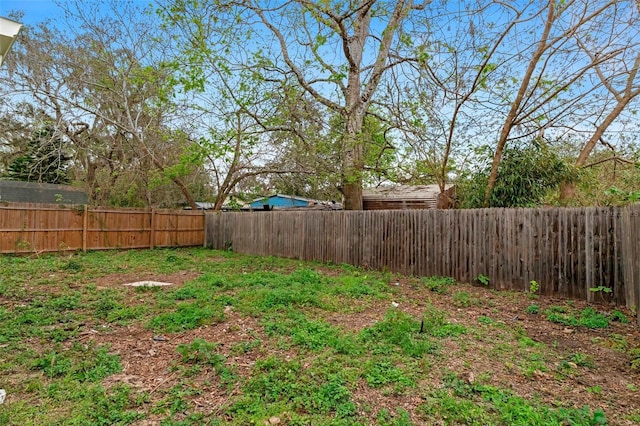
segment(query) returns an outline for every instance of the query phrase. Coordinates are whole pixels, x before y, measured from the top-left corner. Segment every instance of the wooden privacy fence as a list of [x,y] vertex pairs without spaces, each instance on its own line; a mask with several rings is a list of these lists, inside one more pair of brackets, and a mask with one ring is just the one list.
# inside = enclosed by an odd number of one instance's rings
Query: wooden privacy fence
[[[542,294],[564,296],[591,301],[601,299],[631,307],[640,305],[640,205],[626,208],[579,208],[440,210],[427,210],[336,212],[312,211],[290,212],[216,213],[206,215],[206,244],[218,249],[228,249],[242,253],[279,256],[326,262],[343,263],[419,276],[450,276],[462,282],[473,282],[480,274],[489,277],[491,287],[501,289],[528,290],[532,281],[536,281]],[[611,288],[612,292],[592,291],[600,286]]]
[[202,245],[204,236],[204,213],[178,210],[90,208],[86,206],[64,207],[57,205],[31,204],[0,204],[0,253],[19,253],[75,250],[118,249],[188,246]]

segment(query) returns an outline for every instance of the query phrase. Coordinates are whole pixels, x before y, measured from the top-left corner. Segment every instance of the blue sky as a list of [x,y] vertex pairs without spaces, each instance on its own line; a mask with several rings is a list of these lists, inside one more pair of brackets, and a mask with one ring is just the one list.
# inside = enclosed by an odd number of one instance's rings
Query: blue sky
[[[9,11],[23,11],[25,14],[21,22],[26,25],[31,25],[36,24],[50,18],[60,17],[63,13],[60,7],[56,5],[56,1],[59,3],[66,0],[0,0],[0,16],[8,17]],[[152,2],[149,0],[135,0],[134,3],[138,3],[145,6]]]
[[25,12],[25,16],[22,20],[23,24],[31,25],[42,21],[46,19],[58,16],[61,12],[58,6],[54,2],[53,0],[0,0],[0,16],[8,16],[8,13],[13,10],[17,10]]

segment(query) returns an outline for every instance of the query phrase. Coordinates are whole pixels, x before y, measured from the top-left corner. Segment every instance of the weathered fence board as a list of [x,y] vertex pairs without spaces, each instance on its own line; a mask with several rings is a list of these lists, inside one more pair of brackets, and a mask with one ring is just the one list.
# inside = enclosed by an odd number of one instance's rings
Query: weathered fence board
[[[421,276],[440,275],[451,276],[461,281],[472,282],[481,274],[489,277],[491,286],[500,289],[529,290],[532,281],[538,282],[540,294],[558,295],[587,300],[603,300],[634,307],[640,305],[640,205],[623,208],[602,207],[580,208],[441,210],[398,210],[353,212],[297,211],[206,214],[205,244],[217,249],[231,249],[241,253],[279,256],[326,262],[342,263]],[[611,293],[595,292],[591,290],[600,286],[611,288]]]
[[86,206],[66,207],[55,205],[31,204],[0,204],[0,253],[19,253],[79,250],[146,248],[202,245],[204,241],[204,213],[176,210],[87,208]]
[[627,306],[635,306],[638,311],[638,325],[640,325],[640,205],[635,206],[624,209],[616,215],[620,220],[619,226],[621,230],[620,234],[620,246],[624,256],[620,263],[622,270],[620,274],[625,285],[624,292]]

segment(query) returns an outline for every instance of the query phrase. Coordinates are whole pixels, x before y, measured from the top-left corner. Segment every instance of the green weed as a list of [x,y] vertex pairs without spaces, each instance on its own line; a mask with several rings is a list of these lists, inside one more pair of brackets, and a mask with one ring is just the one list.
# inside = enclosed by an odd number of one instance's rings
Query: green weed
[[157,404],[157,409],[166,410],[170,413],[172,421],[174,415],[179,414],[184,415],[185,412],[190,409],[192,404],[189,399],[191,397],[200,393],[200,389],[185,383],[179,382],[167,391],[167,396]]
[[38,327],[53,325],[60,322],[61,316],[48,308],[40,305],[39,303],[35,303],[31,306],[19,307],[15,309],[16,315],[15,323],[30,326],[40,326]]
[[543,345],[526,336],[520,336],[518,339],[518,346],[522,348],[541,348]]
[[50,378],[69,374],[73,368],[73,360],[63,354],[60,354],[55,351],[52,351],[40,358],[33,364],[33,368],[41,370]]
[[583,367],[592,368],[596,365],[594,365],[594,361],[592,356],[581,353],[575,353],[571,355],[570,355],[568,359],[571,363],[572,362],[578,366]]
[[446,313],[430,305],[428,305],[423,314],[421,326],[421,332],[433,337],[441,338],[454,337],[467,332],[466,328],[459,324],[452,323],[448,321]]
[[217,375],[221,378],[221,383],[228,386],[234,383],[237,379],[237,375],[234,368],[226,365],[227,361],[226,357],[218,352],[219,344],[207,341],[203,339],[197,338],[191,343],[178,345],[176,350],[181,356],[181,361],[184,363],[200,365],[206,365],[212,367]]
[[312,287],[305,287],[300,284],[296,285],[286,286],[279,288],[270,288],[258,292],[259,297],[262,298],[260,306],[263,311],[267,311],[273,309],[279,309],[291,306],[320,307],[322,303],[319,297],[319,291]]
[[554,305],[554,306],[549,307],[545,312],[556,313],[564,313],[568,312],[568,309],[566,307]]
[[476,280],[480,283],[485,286],[488,286],[490,282],[490,278],[488,276],[481,274],[479,274],[476,278]]
[[525,310],[526,313],[531,314],[538,314],[540,309],[538,305],[534,304],[530,304]]
[[60,342],[68,339],[76,335],[81,324],[81,319],[75,311],[69,311],[65,310],[61,311],[52,309],[43,305],[47,304],[37,301],[30,306],[20,306],[16,307],[11,311],[8,310],[4,311],[0,335],[0,343],[4,343],[23,340],[26,337],[35,337],[56,342]]
[[228,280],[224,288],[231,286],[242,289],[236,296],[238,306],[243,312],[254,315],[260,315],[270,311],[276,311],[291,307],[324,307],[323,297],[328,291],[320,274],[312,274],[307,270],[295,271],[289,275],[267,271],[244,274]]
[[415,386],[415,380],[404,371],[388,360],[380,360],[374,359],[365,365],[363,376],[369,385],[370,386],[376,388],[390,384],[394,385],[397,392],[401,392],[405,388]]
[[589,387],[585,388],[586,391],[590,393],[596,394],[596,395],[601,393],[602,392],[602,388],[599,386],[592,386],[594,387]]
[[284,411],[313,413],[317,415],[332,414],[339,419],[346,419],[354,417],[356,413],[356,407],[352,400],[345,378],[339,373],[330,373],[313,369],[309,370],[303,369],[300,363],[293,361],[286,361],[273,356],[257,362],[252,376],[243,388],[244,397],[232,404],[229,410],[235,417],[248,424],[259,421],[271,415],[280,413]]
[[486,325],[492,325],[496,324],[496,321],[490,317],[483,315],[478,318],[478,322],[481,324]]
[[636,370],[640,370],[640,348],[635,348],[631,350],[630,349],[629,354],[631,359],[630,364],[632,369]]
[[377,419],[378,425],[383,426],[410,426],[413,424],[410,420],[409,413],[405,410],[401,408],[398,408],[395,415],[390,412],[386,409],[381,409],[378,413]]
[[621,312],[618,310],[613,310],[609,316],[609,320],[614,322],[618,322],[626,324],[630,323],[630,321],[625,314]]
[[220,344],[208,342],[203,339],[197,338],[190,344],[179,344],[176,350],[181,356],[182,363],[195,363],[210,364],[215,366],[222,364],[226,361],[225,357],[216,353],[216,350]]
[[430,340],[427,334],[419,332],[421,323],[416,320],[407,314],[397,310],[390,310],[386,314],[383,320],[378,322],[372,326],[365,329],[359,335],[373,353],[388,353],[398,349],[405,355],[417,358],[422,357],[424,354],[436,352],[438,345]]
[[160,314],[152,318],[147,325],[147,327],[160,332],[175,332],[193,329],[205,325],[224,321],[224,312],[220,307],[208,305],[201,306],[195,303],[179,303],[175,311]]
[[601,285],[593,288],[588,289],[595,294],[596,293],[600,295],[600,298],[603,302],[605,299],[604,294],[610,294],[614,291],[611,288],[604,286]]
[[634,424],[640,424],[640,411],[636,410],[637,411],[631,414],[626,417],[627,419],[628,420]]
[[146,417],[144,413],[136,410],[137,404],[131,390],[127,385],[117,385],[107,390],[100,386],[90,387],[85,394],[82,395],[82,400],[73,416],[71,423],[78,424],[88,424],[104,426],[113,425],[117,424],[122,425],[130,424],[138,420],[142,420]]
[[462,308],[463,307],[469,307],[480,303],[478,299],[472,297],[469,292],[465,291],[458,291],[452,296],[454,306]]
[[73,259],[69,259],[69,260],[62,268],[62,270],[71,272],[76,273],[82,271],[83,267],[82,263],[80,261]]
[[111,289],[101,290],[98,293],[98,299],[93,304],[94,313],[96,317],[102,319],[106,320],[109,315],[112,311],[124,308],[124,306],[120,302],[122,298],[121,294],[116,291]]
[[47,353],[34,361],[33,365],[33,369],[41,370],[48,378],[61,377],[61,376],[72,379],[82,381],[96,382],[112,374],[119,373],[122,369],[118,355],[110,354],[107,347],[101,346],[96,347],[92,346],[84,346],[75,343],[70,350],[64,351],[54,350]]
[[321,320],[310,320],[303,314],[297,311],[292,310],[288,310],[283,313],[275,314],[266,316],[263,322],[266,332],[270,335],[290,336],[292,343],[299,346],[313,351],[322,350],[326,348],[333,348],[337,353],[354,355],[362,351],[353,334],[346,333],[335,327]]
[[453,286],[457,285],[457,283],[454,279],[450,277],[445,277],[433,276],[431,277],[422,277],[420,280],[430,291],[441,294],[446,294],[449,288]]
[[144,305],[137,305],[135,306],[127,306],[119,307],[110,311],[105,318],[108,323],[115,323],[121,325],[125,325],[129,323],[134,320],[141,319],[148,311],[148,307]]
[[245,354],[250,352],[254,349],[258,348],[262,345],[262,341],[259,339],[255,339],[255,340],[239,342],[232,345],[230,349],[231,353],[236,355]]
[[538,291],[540,290],[540,286],[538,282],[534,280],[531,280],[530,282],[529,295],[533,296],[537,295]]
[[72,310],[77,308],[80,306],[82,299],[82,294],[76,291],[69,294],[53,298],[48,301],[48,306],[55,310],[60,311]]
[[367,275],[348,275],[338,277],[331,282],[331,293],[337,295],[341,295],[356,299],[366,297],[373,297],[380,298],[386,291],[386,285],[384,281],[368,277]]
[[609,324],[608,318],[602,314],[596,312],[593,308],[589,307],[584,308],[579,317],[572,314],[567,314],[565,310],[558,310],[553,307],[545,311],[546,316],[549,321],[567,326],[581,326],[594,329],[597,328],[607,328]]
[[425,422],[435,422],[439,420],[442,424],[451,425],[457,425],[461,424],[473,426],[482,426],[490,424],[497,424],[495,416],[490,409],[486,408],[482,405],[466,399],[453,396],[446,390],[437,390],[430,393],[425,402],[418,406],[417,412]]
[[534,400],[530,402],[506,390],[483,384],[471,384],[452,373],[447,373],[443,378],[443,388],[432,393],[425,403],[418,408],[421,414],[432,421],[439,419],[444,420],[446,424],[467,424],[472,425],[495,424],[522,425],[542,425],[557,424],[590,425],[607,424],[606,418],[601,410],[592,411],[586,406],[581,409],[558,407],[560,408],[550,408]]

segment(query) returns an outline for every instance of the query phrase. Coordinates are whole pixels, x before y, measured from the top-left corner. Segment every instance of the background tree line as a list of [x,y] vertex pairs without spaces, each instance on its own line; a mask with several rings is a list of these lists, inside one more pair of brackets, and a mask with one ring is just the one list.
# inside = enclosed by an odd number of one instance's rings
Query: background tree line
[[24,28],[0,75],[0,118],[4,132],[0,133],[0,174],[6,178],[72,184],[85,188],[94,204],[129,206],[173,206],[211,200],[218,209],[232,197],[250,197],[272,191],[323,199],[344,199],[346,209],[362,208],[362,188],[387,183],[457,185],[459,207],[618,204],[640,200],[640,177],[637,112],[640,89],[640,7],[636,1],[550,0],[487,1],[277,0],[159,0],[146,9],[131,1],[59,2],[65,18]]

